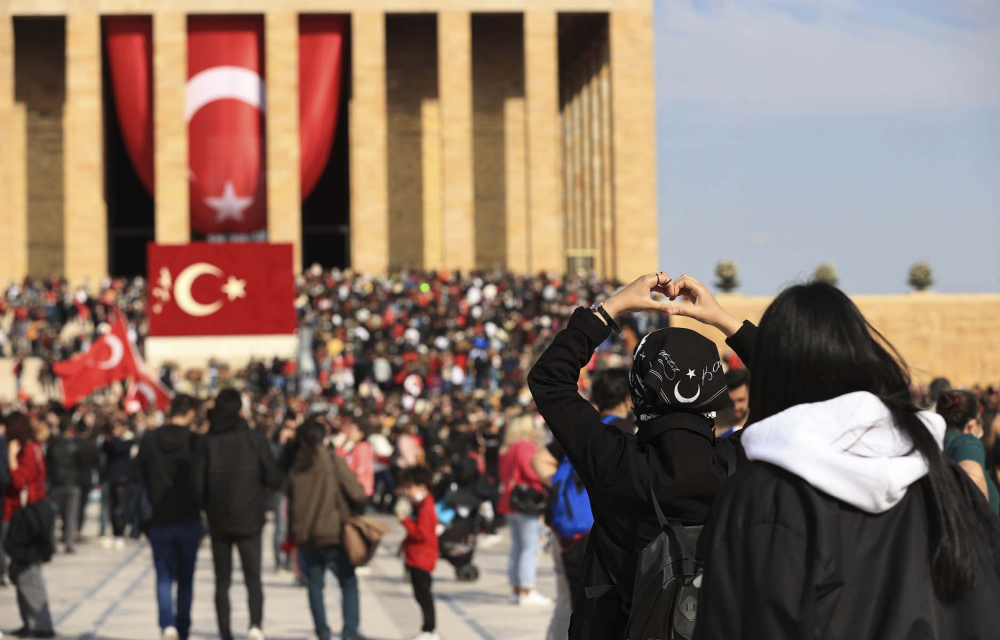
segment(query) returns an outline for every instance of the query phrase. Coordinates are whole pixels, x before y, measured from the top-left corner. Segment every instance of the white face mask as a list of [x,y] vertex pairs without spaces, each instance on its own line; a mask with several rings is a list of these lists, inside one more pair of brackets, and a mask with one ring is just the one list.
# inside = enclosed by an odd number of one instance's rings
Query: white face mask
[[416,502],[420,502],[424,500],[427,495],[427,491],[423,489],[415,489],[412,497],[412,501],[416,503]]

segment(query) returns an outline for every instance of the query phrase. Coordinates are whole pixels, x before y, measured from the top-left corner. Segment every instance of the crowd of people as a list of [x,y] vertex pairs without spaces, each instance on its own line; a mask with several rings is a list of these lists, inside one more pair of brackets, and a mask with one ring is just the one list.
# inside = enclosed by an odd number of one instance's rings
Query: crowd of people
[[[292,572],[306,591],[318,638],[330,638],[322,594],[327,569],[342,590],[343,638],[361,638],[357,561],[349,551],[344,528],[365,510],[396,514],[406,532],[402,555],[423,620],[418,640],[437,639],[432,575],[440,557],[454,566],[458,580],[474,580],[476,543],[493,543],[501,526],[510,531],[509,601],[520,607],[554,603],[534,587],[538,555],[547,537],[557,572],[557,590],[547,638],[662,638],[664,624],[684,638],[805,637],[819,627],[821,637],[898,635],[899,625],[916,625],[933,637],[987,637],[1000,578],[991,563],[999,544],[1000,393],[994,387],[954,390],[942,378],[919,392],[846,296],[824,284],[794,286],[776,299],[758,326],[736,321],[697,280],[652,273],[623,288],[591,278],[402,272],[379,278],[316,268],[298,278],[300,334],[313,357],[295,362],[254,362],[236,373],[211,360],[203,372],[164,367],[163,382],[177,392],[168,412],[138,411],[102,396],[70,408],[23,398],[0,402],[6,433],[0,441],[0,484],[5,485],[3,536],[17,553],[0,554],[0,580],[13,580],[24,625],[18,637],[53,637],[41,565],[57,548],[72,554],[83,532],[89,497],[97,496],[100,541],[111,550],[124,548],[126,535],[145,534],[153,550],[162,637],[188,638],[196,551],[207,537],[213,552],[219,636],[230,639],[229,591],[233,549],[239,553],[248,595],[251,639],[263,639],[263,527],[267,516],[275,523],[268,553],[274,570]],[[124,309],[139,345],[146,331],[144,283],[110,279],[96,296],[68,291],[61,281],[30,281],[9,289],[0,313],[8,354],[56,360],[86,347],[113,306]],[[686,315],[724,332],[731,352],[720,355],[713,342],[689,330],[667,328],[671,314]],[[59,541],[23,554],[26,523],[59,525]],[[672,579],[651,594],[647,572],[652,566]],[[682,567],[650,553],[657,543],[683,557]],[[894,589],[885,580],[907,566],[907,589]],[[694,611],[724,609],[732,615],[696,617]],[[40,503],[35,517],[13,517]]]

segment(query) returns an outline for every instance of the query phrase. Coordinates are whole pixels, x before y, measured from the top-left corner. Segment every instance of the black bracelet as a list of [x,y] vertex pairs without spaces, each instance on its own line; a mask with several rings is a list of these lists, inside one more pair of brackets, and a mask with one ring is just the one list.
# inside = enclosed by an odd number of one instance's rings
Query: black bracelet
[[599,302],[590,308],[599,314],[607,323],[615,335],[620,335],[622,331],[621,327],[617,323],[606,310],[603,302]]

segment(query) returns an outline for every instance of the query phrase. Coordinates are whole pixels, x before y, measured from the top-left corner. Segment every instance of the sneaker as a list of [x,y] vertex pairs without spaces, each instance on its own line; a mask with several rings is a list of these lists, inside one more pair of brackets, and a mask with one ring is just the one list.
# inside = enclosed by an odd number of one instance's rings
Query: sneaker
[[162,640],[179,640],[179,632],[175,627],[171,626],[166,628],[162,632]]
[[503,540],[503,536],[499,534],[486,534],[479,537],[478,541],[478,545],[483,548],[489,548],[500,544]]
[[516,605],[520,604],[520,595],[516,593],[511,593],[513,594],[508,595],[508,603],[512,605]]
[[114,538],[114,549],[119,551],[125,549],[126,545],[125,539],[120,537]]
[[259,627],[254,626],[249,629],[247,636],[247,640],[265,640],[265,636]]
[[367,566],[363,566],[355,568],[355,574],[362,576],[368,576],[373,574],[373,571],[371,567],[366,565]]
[[525,594],[520,597],[520,604],[524,605],[545,606],[549,606],[553,604],[553,600],[541,594],[535,590],[531,590],[528,594]]
[[104,536],[101,540],[101,544],[103,548],[107,549],[111,549],[114,545],[114,538],[108,536]]
[[441,640],[441,636],[436,632],[421,632],[420,634],[413,638],[413,640]]

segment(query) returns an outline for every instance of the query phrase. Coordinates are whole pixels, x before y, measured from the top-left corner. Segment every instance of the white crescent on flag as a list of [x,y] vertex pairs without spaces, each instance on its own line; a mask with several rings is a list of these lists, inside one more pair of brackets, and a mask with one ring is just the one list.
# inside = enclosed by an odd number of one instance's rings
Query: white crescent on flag
[[107,334],[103,339],[112,351],[109,358],[96,364],[99,369],[108,370],[117,367],[121,361],[124,355],[124,346],[120,338],[113,334]]
[[258,73],[245,67],[231,66],[216,66],[202,71],[188,80],[186,87],[185,118],[188,123],[202,107],[218,100],[231,99],[243,102],[258,109],[263,113],[266,112],[264,93],[266,84]]
[[180,272],[175,281],[174,288],[174,297],[180,309],[189,315],[197,317],[202,317],[210,315],[218,311],[223,305],[223,300],[217,300],[209,304],[203,304],[196,301],[192,294],[192,287],[196,279],[203,275],[211,275],[221,278],[223,274],[221,270],[214,265],[203,262],[199,262],[190,265]]

